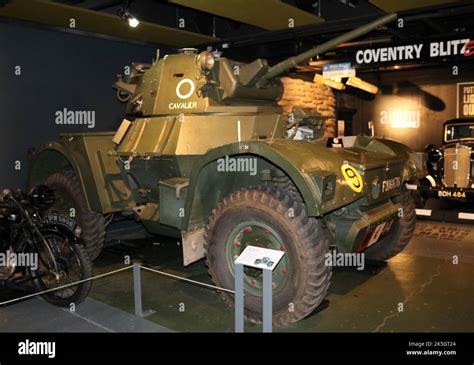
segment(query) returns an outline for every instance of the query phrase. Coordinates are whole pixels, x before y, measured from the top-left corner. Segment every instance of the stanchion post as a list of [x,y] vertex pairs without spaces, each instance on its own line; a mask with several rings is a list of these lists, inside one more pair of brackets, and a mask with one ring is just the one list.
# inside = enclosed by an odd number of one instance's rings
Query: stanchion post
[[267,333],[272,331],[272,284],[273,286],[272,279],[272,269],[263,268],[263,327],[263,332]]
[[138,263],[134,263],[133,266],[133,271],[134,293],[134,301],[135,315],[141,317],[143,317],[142,305],[141,282],[141,277],[140,266]]
[[235,267],[235,300],[235,332],[241,333],[244,332],[244,298],[243,271],[244,265],[236,262]]

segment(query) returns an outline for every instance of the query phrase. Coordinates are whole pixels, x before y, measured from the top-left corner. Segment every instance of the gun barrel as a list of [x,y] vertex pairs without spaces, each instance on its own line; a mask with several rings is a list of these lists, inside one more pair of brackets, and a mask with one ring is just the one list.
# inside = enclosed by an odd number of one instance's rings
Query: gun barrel
[[317,55],[325,52],[335,47],[340,44],[347,42],[367,33],[379,27],[396,19],[398,15],[395,13],[391,13],[366,24],[332,39],[307,51],[283,61],[270,68],[263,77],[264,79],[269,80],[293,68],[303,62]]

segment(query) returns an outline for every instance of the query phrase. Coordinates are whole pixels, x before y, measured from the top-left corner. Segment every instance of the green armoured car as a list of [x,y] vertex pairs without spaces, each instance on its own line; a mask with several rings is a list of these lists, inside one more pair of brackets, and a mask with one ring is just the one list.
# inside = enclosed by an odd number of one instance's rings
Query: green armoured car
[[[412,199],[404,183],[415,181],[426,175],[423,157],[398,142],[362,136],[343,138],[343,148],[328,148],[323,133],[324,117],[301,109],[285,115],[276,103],[282,94],[282,85],[278,77],[301,62],[366,33],[396,18],[396,14],[390,14],[271,67],[262,58],[246,64],[223,58],[215,59],[212,53],[186,49],[158,60],[151,65],[135,64],[131,74],[116,83],[119,98],[127,102],[127,113],[133,121],[124,120],[116,133],[63,134],[59,141],[50,142],[34,150],[30,156],[29,185],[45,184],[55,188],[58,196],[54,210],[74,213],[82,229],[83,238],[90,257],[95,258],[100,252],[104,241],[106,224],[109,219],[127,217],[141,221],[150,233],[180,237],[182,241],[184,266],[205,258],[213,282],[219,287],[234,288],[234,260],[248,244],[285,251],[285,255],[274,270],[274,323],[282,325],[302,319],[318,306],[325,296],[330,282],[331,268],[325,264],[325,256],[331,247],[341,253],[365,252],[367,257],[384,260],[400,252],[409,241],[414,230],[415,214]],[[247,318],[254,321],[262,320],[262,271],[250,268],[245,271],[245,305]],[[304,138],[296,141],[294,131],[304,127]],[[223,292],[224,298],[233,303],[233,296]]]

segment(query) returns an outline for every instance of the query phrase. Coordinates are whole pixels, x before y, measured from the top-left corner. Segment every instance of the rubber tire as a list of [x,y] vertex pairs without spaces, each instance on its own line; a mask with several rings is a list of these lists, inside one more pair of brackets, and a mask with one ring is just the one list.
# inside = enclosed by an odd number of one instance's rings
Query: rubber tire
[[[91,260],[95,260],[99,256],[104,244],[106,232],[106,228],[104,216],[100,213],[88,211],[87,204],[82,192],[81,185],[76,175],[73,171],[67,171],[63,173],[56,173],[48,177],[45,181],[45,185],[49,186],[68,198],[71,204],[71,208],[75,208],[76,212],[76,216],[77,224],[82,228],[81,238],[84,244],[85,249]],[[67,215],[69,212],[59,212]],[[54,211],[54,206],[49,210]]]
[[387,260],[401,252],[408,244],[410,242],[415,230],[416,222],[416,213],[414,199],[412,194],[410,191],[406,191],[396,198],[395,201],[401,204],[403,209],[403,216],[399,219],[394,228],[394,232],[379,242],[365,250],[364,252],[367,258],[372,260],[383,261]]
[[[91,289],[92,281],[90,280],[79,284],[78,290],[74,293],[72,297],[66,298],[58,298],[58,297],[47,293],[40,296],[49,303],[56,306],[68,308],[71,304],[78,305],[84,301],[88,295]],[[91,260],[82,245],[76,244],[71,245],[81,264],[81,280],[92,277],[92,265]],[[38,279],[34,279],[33,284],[38,291],[42,291],[46,289]]]
[[[290,277],[285,287],[278,293],[273,296],[273,324],[281,326],[286,325],[297,321],[309,315],[322,301],[326,295],[330,284],[331,268],[325,265],[325,255],[329,250],[329,241],[321,225],[321,221],[315,218],[307,216],[306,208],[301,199],[295,199],[289,194],[273,186],[254,189],[246,189],[234,192],[224,198],[212,212],[205,230],[205,252],[209,275],[217,286],[227,288],[234,288],[234,277],[226,262],[225,245],[228,236],[235,225],[250,219],[264,222],[270,226],[285,240],[286,254],[289,258],[291,267]],[[262,298],[246,292],[245,297],[245,317],[252,322],[262,322]],[[234,296],[225,292],[220,293],[231,307],[234,303]],[[293,217],[289,217],[290,208],[294,212]],[[291,302],[293,311],[289,311]]]

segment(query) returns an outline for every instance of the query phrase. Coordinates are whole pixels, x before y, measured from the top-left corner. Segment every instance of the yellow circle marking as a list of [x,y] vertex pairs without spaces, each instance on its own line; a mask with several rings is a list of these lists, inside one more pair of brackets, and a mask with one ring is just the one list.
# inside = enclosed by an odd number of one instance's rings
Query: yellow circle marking
[[364,186],[363,180],[359,172],[352,166],[348,164],[344,164],[342,165],[341,166],[341,170],[344,178],[352,190],[359,193],[363,190],[363,184]]

